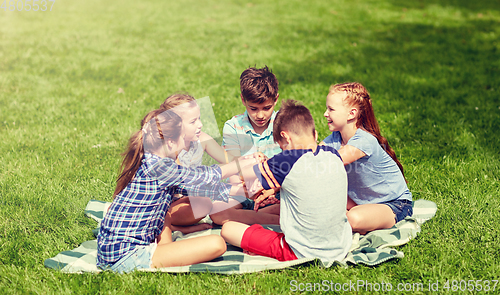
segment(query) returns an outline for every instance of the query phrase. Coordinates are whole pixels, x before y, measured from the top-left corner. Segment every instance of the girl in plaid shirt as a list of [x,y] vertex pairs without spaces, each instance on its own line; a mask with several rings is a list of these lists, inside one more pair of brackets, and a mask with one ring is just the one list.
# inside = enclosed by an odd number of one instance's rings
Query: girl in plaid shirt
[[110,269],[120,273],[133,271],[133,269],[179,266],[193,264],[211,260],[223,254],[227,247],[221,236],[211,235],[173,242],[169,225],[170,220],[167,212],[175,194],[180,194],[226,201],[229,194],[233,195],[242,193],[242,187],[231,186],[219,181],[223,178],[238,173],[239,165],[244,166],[256,164],[255,158],[246,158],[221,166],[201,166],[194,168],[183,167],[174,163],[179,151],[184,148],[184,138],[181,118],[173,112],[159,109],[148,113],[141,122],[141,129],[130,138],[127,150],[123,155],[122,171],[118,179],[113,202],[102,222],[98,237],[98,245],[97,266],[103,269]]
[[[186,93],[178,93],[170,95],[161,105],[160,109],[167,110],[171,110],[182,118],[184,138],[184,148],[180,150],[175,163],[187,167],[196,167],[202,165],[202,159],[205,152],[211,157],[219,163],[225,164],[237,158],[229,154],[209,135],[202,131],[201,110],[196,99],[192,96]],[[208,223],[197,223],[211,212],[212,208],[212,201],[208,198],[189,196],[185,196],[178,194],[173,197],[169,211],[171,219],[171,229],[180,231],[186,234],[195,231],[207,229],[213,226]]]

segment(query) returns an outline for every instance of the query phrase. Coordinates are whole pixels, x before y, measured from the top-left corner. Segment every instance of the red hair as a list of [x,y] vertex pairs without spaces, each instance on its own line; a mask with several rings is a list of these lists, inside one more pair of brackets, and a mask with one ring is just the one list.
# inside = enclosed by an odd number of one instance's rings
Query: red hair
[[364,86],[357,82],[345,83],[333,85],[329,88],[329,93],[343,92],[347,94],[344,99],[344,103],[349,106],[356,107],[358,111],[356,127],[364,130],[375,136],[380,145],[396,163],[404,176],[404,171],[402,165],[397,158],[394,150],[390,147],[386,138],[381,135],[379,125],[375,117],[371,99],[368,92]]

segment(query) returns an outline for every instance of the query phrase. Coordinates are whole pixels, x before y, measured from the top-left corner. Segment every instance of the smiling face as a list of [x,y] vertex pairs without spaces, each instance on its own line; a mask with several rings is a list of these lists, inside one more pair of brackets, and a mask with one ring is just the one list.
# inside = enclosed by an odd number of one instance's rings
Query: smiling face
[[275,105],[276,105],[276,101],[268,100],[263,103],[254,103],[246,101],[242,97],[242,102],[245,106],[252,126],[254,128],[255,132],[260,134],[267,129],[268,125],[273,113]]
[[345,127],[352,116],[350,113],[350,108],[344,104],[344,100],[346,96],[346,92],[336,92],[332,93],[329,93],[326,100],[326,110],[324,115],[328,122],[328,127],[331,132],[336,131],[341,131]]
[[182,106],[177,110],[176,108],[176,112],[182,119],[184,138],[185,142],[188,143],[192,141],[197,141],[201,133],[201,129],[203,125],[200,118],[200,110],[199,106],[193,106],[190,105],[186,106]]

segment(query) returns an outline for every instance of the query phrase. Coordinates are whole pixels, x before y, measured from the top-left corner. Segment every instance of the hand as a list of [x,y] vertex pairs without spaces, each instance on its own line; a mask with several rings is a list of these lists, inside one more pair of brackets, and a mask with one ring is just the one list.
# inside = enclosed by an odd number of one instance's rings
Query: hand
[[257,211],[261,207],[263,207],[269,204],[275,204],[280,202],[275,197],[275,192],[274,188],[269,190],[263,190],[259,196],[255,199],[253,200],[255,201],[254,210]]
[[258,204],[260,208],[265,207],[269,205],[278,204],[280,203],[280,200],[275,197],[275,195],[271,195],[270,197]]
[[253,152],[253,157],[256,159],[257,163],[261,163],[265,162],[268,158],[266,155],[261,152],[255,152],[254,154]]
[[238,162],[239,160],[240,167],[252,166],[259,163],[257,159],[252,154],[250,155],[242,156],[236,159]]
[[264,189],[258,179],[255,179],[251,186],[250,187],[247,191],[250,197],[249,198],[253,200],[254,199],[260,195],[260,194]]

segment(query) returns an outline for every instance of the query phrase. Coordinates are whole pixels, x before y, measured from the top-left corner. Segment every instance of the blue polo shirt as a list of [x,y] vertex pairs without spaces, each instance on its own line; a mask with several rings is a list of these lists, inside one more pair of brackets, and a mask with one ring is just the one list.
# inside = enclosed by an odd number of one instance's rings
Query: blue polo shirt
[[248,117],[246,110],[244,114],[237,115],[225,122],[223,129],[223,137],[222,146],[226,151],[239,150],[242,156],[251,154],[255,152],[261,152],[270,158],[282,151],[278,144],[275,143],[273,137],[273,123],[277,112],[274,111],[267,129],[261,134],[256,133]]

